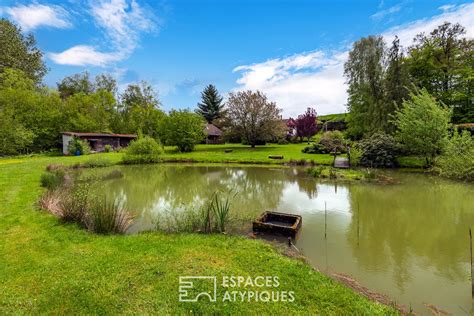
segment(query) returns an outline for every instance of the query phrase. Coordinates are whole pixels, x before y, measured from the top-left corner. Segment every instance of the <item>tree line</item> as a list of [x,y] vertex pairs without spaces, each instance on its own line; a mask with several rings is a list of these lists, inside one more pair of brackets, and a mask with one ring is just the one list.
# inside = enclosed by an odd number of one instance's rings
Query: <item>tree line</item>
[[474,40],[463,37],[466,32],[462,25],[445,22],[428,34],[422,33],[417,35],[413,40],[412,45],[405,49],[401,45],[397,36],[388,48],[382,36],[370,36],[362,38],[354,43],[344,68],[344,72],[348,85],[349,135],[356,139],[378,132],[393,134],[396,130],[393,116],[397,110],[401,109],[404,100],[409,99],[410,90],[424,89],[438,101],[452,110],[452,123],[470,123],[474,121]]

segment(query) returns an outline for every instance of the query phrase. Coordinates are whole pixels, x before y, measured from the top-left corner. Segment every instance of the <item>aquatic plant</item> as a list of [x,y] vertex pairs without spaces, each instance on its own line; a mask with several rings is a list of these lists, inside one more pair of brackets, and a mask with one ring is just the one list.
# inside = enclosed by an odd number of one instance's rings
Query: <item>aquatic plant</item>
[[210,212],[207,213],[213,213],[215,220],[215,228],[221,233],[225,232],[226,223],[227,223],[230,211],[230,206],[229,195],[223,200],[221,200],[217,192],[214,194],[210,204],[209,205]]
[[65,171],[62,169],[56,169],[52,171],[47,171],[41,175],[40,182],[41,182],[41,186],[50,190],[52,190],[56,189],[60,186],[61,186],[65,179]]
[[110,160],[102,158],[103,157],[95,157],[88,160],[79,166],[86,168],[94,168],[107,167],[112,165],[112,163]]

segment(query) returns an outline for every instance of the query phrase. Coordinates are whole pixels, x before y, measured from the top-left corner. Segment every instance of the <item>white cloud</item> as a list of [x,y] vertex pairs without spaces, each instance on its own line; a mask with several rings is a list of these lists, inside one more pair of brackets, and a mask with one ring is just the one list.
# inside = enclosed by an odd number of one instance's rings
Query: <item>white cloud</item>
[[387,9],[379,11],[372,15],[371,18],[374,20],[380,20],[384,18],[384,17],[398,12],[402,9],[401,5],[397,5]]
[[[264,91],[271,100],[276,101],[278,106],[283,109],[283,116],[296,116],[304,111],[308,107],[314,107],[319,114],[339,113],[347,110],[345,106],[347,99],[345,80],[343,73],[344,63],[347,59],[348,51],[328,52],[318,50],[270,60],[264,62],[235,67],[234,71],[241,74],[235,90],[251,89]],[[408,47],[417,33],[423,32],[428,33],[445,21],[459,23],[465,27],[468,37],[474,37],[474,4],[467,4],[451,8],[449,12],[445,11],[441,14],[427,19],[420,20],[390,29],[382,34],[388,43],[392,41],[394,36],[398,35],[403,46]]]
[[70,15],[61,6],[51,5],[31,4],[29,5],[19,5],[15,7],[7,7],[0,11],[0,14],[6,14],[21,26],[23,30],[30,31],[42,26],[45,26],[59,28],[67,28],[73,26],[68,20]]
[[76,66],[95,66],[104,67],[112,62],[116,62],[124,58],[121,52],[113,53],[103,53],[97,50],[94,47],[85,45],[79,45],[68,49],[60,53],[49,53],[48,57],[56,63],[58,64]]
[[105,34],[107,47],[113,47],[113,51],[101,52],[98,48],[87,45],[79,45],[68,49],[60,53],[50,53],[49,56],[52,60],[59,64],[83,66],[87,65],[104,67],[111,64],[128,58],[132,52],[136,49],[139,43],[141,33],[155,30],[156,26],[151,15],[145,12],[141,6],[134,0],[101,0],[97,1],[91,1],[90,8],[90,13],[96,24]]

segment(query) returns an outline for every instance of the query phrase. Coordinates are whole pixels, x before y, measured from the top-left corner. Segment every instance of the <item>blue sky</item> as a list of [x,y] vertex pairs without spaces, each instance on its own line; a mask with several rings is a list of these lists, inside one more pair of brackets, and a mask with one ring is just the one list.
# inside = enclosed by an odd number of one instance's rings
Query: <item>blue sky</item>
[[215,84],[224,96],[230,91],[242,89],[260,89],[282,108],[284,116],[295,116],[309,106],[315,107],[319,114],[345,112],[346,94],[342,71],[351,43],[361,37],[373,34],[382,34],[389,43],[396,33],[407,47],[416,33],[430,30],[444,21],[458,22],[465,26],[469,37],[474,37],[474,3],[463,1],[391,1],[387,0],[367,1],[271,1],[267,0],[223,1],[81,0],[55,1],[50,0],[24,1],[0,0],[0,15],[15,22],[36,36],[38,45],[45,53],[45,59],[50,71],[44,81],[53,87],[64,76],[86,70],[93,74],[108,72],[116,77],[122,88],[128,83],[146,80],[154,86],[165,110],[173,108],[194,108],[199,100],[202,88],[209,83]]

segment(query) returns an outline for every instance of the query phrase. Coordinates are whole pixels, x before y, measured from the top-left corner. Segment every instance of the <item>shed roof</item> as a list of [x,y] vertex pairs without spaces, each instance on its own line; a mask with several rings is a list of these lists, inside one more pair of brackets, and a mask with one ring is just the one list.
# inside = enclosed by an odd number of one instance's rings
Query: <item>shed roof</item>
[[131,134],[121,134],[105,133],[101,133],[83,132],[61,132],[61,134],[65,135],[81,137],[110,137],[129,138],[137,138],[137,135]]
[[221,136],[223,132],[217,127],[215,125],[208,123],[205,129],[205,133],[209,136]]

